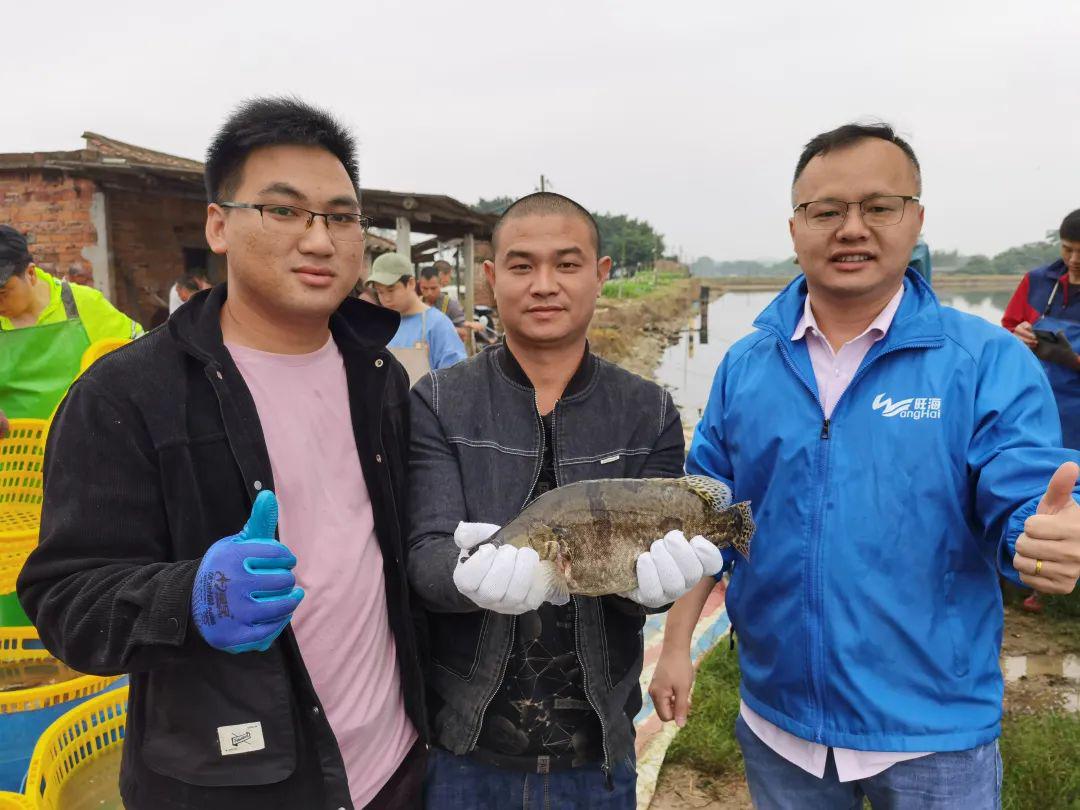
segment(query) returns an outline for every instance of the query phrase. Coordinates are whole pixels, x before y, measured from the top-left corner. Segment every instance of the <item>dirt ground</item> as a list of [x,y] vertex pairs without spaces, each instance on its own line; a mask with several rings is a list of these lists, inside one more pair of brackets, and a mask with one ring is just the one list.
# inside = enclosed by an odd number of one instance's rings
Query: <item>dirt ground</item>
[[[1076,711],[1080,686],[1075,677],[1065,677],[1063,666],[1066,655],[1077,655],[1080,651],[1063,648],[1061,640],[1041,617],[1007,607],[1002,647],[1003,670],[1006,676],[1004,708],[1007,713],[1027,714],[1065,710]],[[1020,671],[1013,665],[1023,658],[1023,674],[1017,677],[1014,670]]]
[[693,279],[677,281],[647,296],[631,299],[600,298],[589,331],[590,348],[594,353],[650,380],[665,348],[678,341],[679,330],[684,329],[699,287]]
[[751,810],[752,806],[748,790],[743,779],[739,777],[723,780],[715,780],[691,768],[680,765],[670,765],[663,768],[649,810]]

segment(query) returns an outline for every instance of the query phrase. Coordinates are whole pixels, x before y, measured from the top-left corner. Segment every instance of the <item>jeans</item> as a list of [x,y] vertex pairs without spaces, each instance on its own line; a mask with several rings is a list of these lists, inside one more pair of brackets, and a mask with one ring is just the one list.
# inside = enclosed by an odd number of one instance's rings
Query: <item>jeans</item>
[[824,777],[819,779],[786,760],[761,741],[739,716],[736,725],[736,736],[744,756],[747,781],[756,810],[859,810],[865,796],[875,810],[997,810],[1001,805],[1002,764],[997,741],[964,751],[938,753],[898,763],[870,778],[841,783],[830,751]]
[[636,806],[636,767],[630,756],[615,765],[612,772],[614,789],[610,790],[599,763],[587,766],[545,774],[529,773],[499,768],[476,761],[467,756],[457,756],[435,746],[429,750],[425,800],[427,810],[634,810]]

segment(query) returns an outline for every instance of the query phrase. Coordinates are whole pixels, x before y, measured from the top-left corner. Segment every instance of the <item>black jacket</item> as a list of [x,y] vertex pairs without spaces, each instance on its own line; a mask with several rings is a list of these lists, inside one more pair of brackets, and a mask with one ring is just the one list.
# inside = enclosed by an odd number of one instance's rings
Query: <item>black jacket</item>
[[[127,808],[263,809],[270,807],[351,808],[342,758],[289,627],[266,653],[229,654],[209,648],[190,619],[191,590],[201,556],[218,539],[234,534],[244,525],[257,492],[274,487],[266,447],[253,399],[222,341],[219,316],[228,291],[223,284],[194,298],[161,328],[100,360],[75,383],[56,416],[47,441],[41,542],[28,560],[18,582],[19,598],[50,652],[76,669],[91,674],[129,673],[131,690],[120,786]],[[426,734],[416,628],[412,622],[405,568],[404,535],[408,432],[408,380],[385,346],[398,325],[396,314],[360,301],[346,300],[329,323],[344,360],[355,440],[370,498],[383,559],[389,623],[395,637],[406,709],[419,734]],[[260,721],[266,748],[249,754],[222,756],[217,728]],[[304,414],[296,414],[296,429],[303,430]]]
[[[417,599],[427,610],[431,638],[429,683],[434,742],[458,755],[473,750],[489,703],[502,682],[517,618],[483,610],[458,592],[452,577],[460,552],[452,538],[459,520],[505,525],[519,514],[533,491],[544,457],[544,433],[532,386],[502,343],[467,360],[424,377],[413,390],[410,468],[411,506],[409,574]],[[558,485],[599,478],[679,477],[683,473],[684,440],[679,413],[667,391],[587,352],[572,382],[552,412],[553,454]],[[583,667],[586,696],[601,720],[605,772],[633,753],[634,719],[642,704],[639,682],[642,669],[644,608],[618,596],[595,598],[575,596],[578,656]]]

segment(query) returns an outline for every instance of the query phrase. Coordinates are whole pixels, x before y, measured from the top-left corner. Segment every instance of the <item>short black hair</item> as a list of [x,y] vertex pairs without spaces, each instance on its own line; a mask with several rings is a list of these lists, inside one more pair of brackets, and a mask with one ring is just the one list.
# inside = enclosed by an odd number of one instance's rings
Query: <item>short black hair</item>
[[817,135],[806,144],[796,166],[792,183],[792,189],[808,164],[814,157],[854,145],[864,140],[874,138],[886,141],[899,147],[910,160],[914,168],[917,186],[917,194],[921,194],[921,168],[915,153],[910,144],[898,135],[890,125],[883,123],[864,124],[850,123]]
[[1060,239],[1072,242],[1080,242],[1080,208],[1068,214],[1062,221],[1059,231],[1059,235]]
[[201,288],[197,279],[196,275],[189,273],[185,273],[177,280],[176,285],[191,292],[199,292]]
[[578,217],[585,221],[591,232],[597,257],[601,257],[601,238],[596,220],[588,210],[574,200],[557,193],[544,191],[530,194],[516,200],[501,214],[493,229],[492,236],[492,246],[495,250],[499,231],[507,220],[530,215],[565,215]]
[[233,194],[240,183],[244,163],[251,152],[262,147],[292,145],[321,147],[341,161],[357,194],[359,195],[359,172],[355,152],[355,140],[348,130],[329,113],[294,97],[264,97],[244,101],[230,116],[218,131],[208,149],[204,172],[205,185],[208,201],[212,203],[220,202]]
[[436,270],[438,272],[453,272],[453,267],[448,261],[444,260],[437,260],[432,265]]
[[431,265],[420,268],[419,277],[422,279],[438,279],[439,273],[439,268],[435,265]]

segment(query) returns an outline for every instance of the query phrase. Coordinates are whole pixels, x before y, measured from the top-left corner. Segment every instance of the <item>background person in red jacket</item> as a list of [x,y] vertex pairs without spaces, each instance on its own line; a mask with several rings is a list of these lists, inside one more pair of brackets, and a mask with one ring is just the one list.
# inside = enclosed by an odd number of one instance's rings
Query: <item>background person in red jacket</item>
[[[1080,208],[1067,215],[1060,226],[1061,259],[1030,271],[1024,277],[1006,308],[1002,320],[1003,326],[1011,331],[1040,357],[1057,399],[1065,447],[1080,449],[1080,358],[1077,354],[1080,350]],[[1042,332],[1063,333],[1069,345],[1062,351],[1055,351],[1043,341],[1037,340],[1036,330]]]
[[[1080,270],[1080,208],[1067,215],[1060,226],[1061,259],[1030,271],[1024,277],[1006,308],[1001,323],[1033,350],[1040,359],[1053,389],[1062,425],[1063,442],[1066,447],[1080,450],[1080,355]],[[1062,334],[1068,342],[1057,346],[1038,341],[1035,330]],[[1033,593],[1023,603],[1024,610],[1041,613],[1042,607],[1037,593]]]

